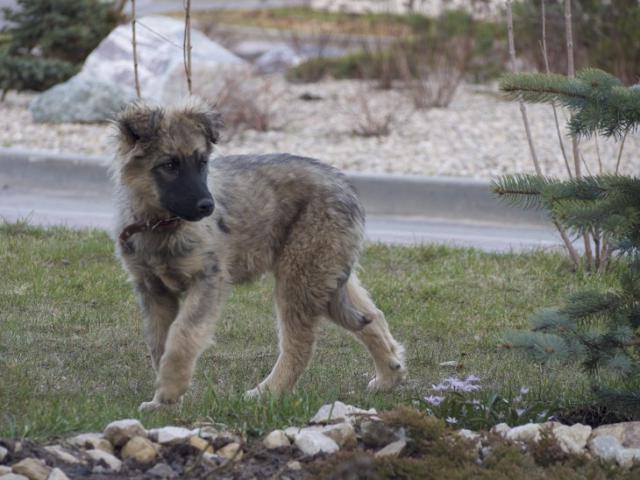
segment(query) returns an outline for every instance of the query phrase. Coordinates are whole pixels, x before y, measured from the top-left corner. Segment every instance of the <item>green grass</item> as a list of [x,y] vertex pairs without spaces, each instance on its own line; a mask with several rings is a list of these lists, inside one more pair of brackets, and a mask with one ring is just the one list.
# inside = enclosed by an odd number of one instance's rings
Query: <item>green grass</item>
[[[271,428],[305,422],[321,404],[338,399],[364,407],[389,408],[401,403],[411,404],[427,393],[430,385],[454,373],[480,375],[485,392],[511,395],[523,385],[531,387],[530,398],[571,405],[589,396],[587,380],[573,368],[544,371],[522,356],[498,348],[501,334],[508,329],[526,327],[527,316],[539,307],[560,303],[566,294],[584,286],[603,287],[613,283],[613,276],[593,276],[572,272],[570,263],[560,254],[544,253],[493,255],[473,250],[430,246],[410,248],[369,245],[363,256],[361,277],[389,321],[393,333],[407,348],[410,379],[402,389],[390,394],[368,394],[364,389],[374,369],[363,346],[332,324],[322,328],[314,360],[293,394],[260,402],[244,402],[240,395],[267,375],[278,354],[271,297],[272,279],[236,288],[217,327],[216,344],[201,357],[194,381],[181,411],[138,414],[137,405],[153,396],[153,377],[142,336],[141,319],[125,275],[114,256],[112,243],[104,232],[33,228],[20,224],[0,226],[0,437],[49,437],[79,431],[101,430],[110,420],[137,416],[148,427],[167,423],[188,424],[204,419],[256,434]],[[453,359],[463,364],[457,373],[438,364]]]

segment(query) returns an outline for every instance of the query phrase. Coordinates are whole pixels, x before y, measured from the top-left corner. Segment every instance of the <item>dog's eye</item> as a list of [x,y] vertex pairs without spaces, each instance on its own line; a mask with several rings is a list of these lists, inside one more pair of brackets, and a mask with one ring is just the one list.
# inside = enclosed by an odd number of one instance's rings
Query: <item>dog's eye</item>
[[179,166],[178,162],[174,160],[165,163],[160,166],[165,170],[169,172],[174,172],[178,170],[178,166]]

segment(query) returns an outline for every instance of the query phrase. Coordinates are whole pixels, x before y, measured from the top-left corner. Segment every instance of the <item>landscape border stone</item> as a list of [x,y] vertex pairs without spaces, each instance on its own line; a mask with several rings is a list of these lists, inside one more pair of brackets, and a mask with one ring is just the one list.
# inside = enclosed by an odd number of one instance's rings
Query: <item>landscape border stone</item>
[[[549,225],[548,221],[541,211],[525,211],[501,203],[489,192],[489,180],[451,177],[436,177],[348,172],[344,172],[359,193],[368,214],[403,217],[418,217],[451,221],[527,225]],[[47,151],[0,147],[0,187],[6,184],[10,187],[73,191],[82,190],[109,196],[111,191],[108,172],[109,157],[92,156],[69,153],[59,153]]]

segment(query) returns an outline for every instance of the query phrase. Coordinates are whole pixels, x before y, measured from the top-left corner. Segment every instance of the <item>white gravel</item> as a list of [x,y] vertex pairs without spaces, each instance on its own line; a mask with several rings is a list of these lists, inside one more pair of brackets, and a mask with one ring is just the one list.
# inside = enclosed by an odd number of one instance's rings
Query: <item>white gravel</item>
[[[263,101],[270,102],[275,113],[272,122],[277,128],[268,132],[244,131],[219,146],[219,153],[248,153],[287,152],[319,158],[340,168],[354,171],[486,178],[506,173],[534,172],[517,103],[502,101],[495,87],[465,85],[461,88],[450,107],[445,109],[414,110],[408,98],[399,91],[379,91],[355,81],[330,81],[306,85],[289,85],[278,79]],[[107,125],[41,125],[33,123],[27,107],[34,95],[10,93],[4,103],[0,103],[0,145],[7,147],[21,147],[97,155],[109,154],[111,128]],[[551,107],[544,105],[528,105],[528,112],[537,152],[546,175],[565,176],[565,169],[556,134]],[[391,133],[387,136],[366,138],[354,135],[353,130],[364,118],[365,104],[374,119],[392,115]],[[640,166],[640,136],[634,132],[628,136],[623,154],[621,173],[637,173]],[[600,157],[605,171],[613,171],[620,143],[599,138]],[[591,173],[596,174],[599,169],[594,139],[581,141],[581,150]],[[320,101],[302,101],[299,96],[306,92],[321,96]],[[568,155],[571,150],[570,141],[565,138]]]

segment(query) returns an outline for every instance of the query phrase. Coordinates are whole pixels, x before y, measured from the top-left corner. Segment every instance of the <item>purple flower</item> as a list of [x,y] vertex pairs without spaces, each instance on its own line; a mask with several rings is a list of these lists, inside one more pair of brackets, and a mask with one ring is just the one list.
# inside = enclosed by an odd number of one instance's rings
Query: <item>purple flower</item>
[[431,395],[429,396],[424,398],[425,401],[433,406],[439,406],[445,398],[442,396]]
[[458,422],[457,418],[453,417],[447,417],[446,420],[447,423],[452,424],[457,424]]
[[529,387],[523,386],[522,388],[521,386],[520,393],[521,395],[525,395],[529,393]]
[[516,408],[515,410],[518,417],[522,416],[526,411],[526,409],[524,408]]
[[432,390],[440,392],[454,390],[454,391],[469,392],[480,390],[481,388],[480,386],[475,384],[480,378],[474,375],[469,375],[465,380],[455,377],[450,377],[445,379],[439,384],[432,385]]

